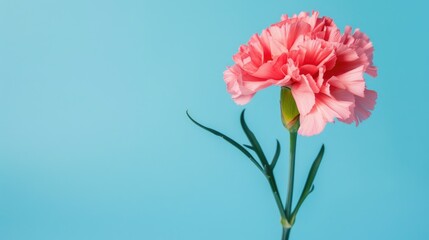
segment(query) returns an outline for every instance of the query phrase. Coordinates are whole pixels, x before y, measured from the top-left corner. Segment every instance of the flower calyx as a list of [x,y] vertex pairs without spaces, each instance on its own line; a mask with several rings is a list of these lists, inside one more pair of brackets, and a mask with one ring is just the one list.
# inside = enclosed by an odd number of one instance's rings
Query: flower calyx
[[280,102],[281,114],[282,122],[285,127],[286,128],[291,132],[297,132],[299,128],[300,124],[299,119],[300,114],[297,107],[296,103],[294,99],[290,88],[286,87],[282,87],[281,90]]

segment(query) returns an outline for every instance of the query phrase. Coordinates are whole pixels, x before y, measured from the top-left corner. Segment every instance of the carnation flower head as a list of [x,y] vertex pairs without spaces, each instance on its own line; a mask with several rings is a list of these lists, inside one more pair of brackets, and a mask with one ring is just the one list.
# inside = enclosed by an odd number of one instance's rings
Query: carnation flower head
[[358,29],[352,31],[351,27],[346,27],[343,35],[330,17],[319,17],[318,11],[311,14],[303,12],[290,18],[286,15],[282,16],[281,21],[270,26],[260,34],[256,34],[251,37],[247,44],[240,46],[239,50],[233,57],[235,64],[227,69],[224,73],[224,79],[227,85],[227,89],[236,103],[242,105],[249,102],[256,92],[270,86],[274,85],[290,89],[297,108],[299,112],[299,134],[308,136],[320,133],[328,122],[332,122],[336,119],[349,124],[355,122],[357,126],[362,121],[368,118],[374,107],[377,93],[366,88],[364,73],[377,77],[377,69],[373,64],[373,45],[367,36]]

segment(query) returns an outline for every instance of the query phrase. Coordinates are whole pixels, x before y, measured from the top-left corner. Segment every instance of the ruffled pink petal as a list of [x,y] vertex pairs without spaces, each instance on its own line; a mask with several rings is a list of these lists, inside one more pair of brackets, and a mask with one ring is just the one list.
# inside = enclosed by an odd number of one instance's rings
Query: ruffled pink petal
[[335,118],[347,118],[351,115],[350,108],[353,104],[353,102],[347,101],[340,101],[331,97],[327,96],[323,94],[318,94],[316,102],[313,108],[308,114],[304,115],[300,115],[300,122],[301,124],[298,133],[302,135],[309,136],[313,135],[318,134],[323,130],[327,122],[333,122]]
[[336,55],[336,56],[339,62],[351,62],[355,61],[359,59],[359,56],[357,52],[353,49],[344,44],[340,44],[337,46]]
[[299,49],[295,61],[298,66],[308,65],[312,65],[316,67],[316,69],[324,65],[328,62],[335,58],[335,51],[333,47],[329,46],[323,46],[323,40],[307,40],[299,46]]
[[308,81],[303,79],[301,82],[293,84],[291,90],[292,90],[292,94],[295,100],[298,109],[301,115],[305,115],[310,112],[313,107],[315,103],[316,99],[314,92],[311,88],[308,82]]
[[305,136],[310,136],[318,134],[322,132],[326,125],[328,121],[324,118],[323,113],[317,106],[312,110],[312,112],[304,116],[300,115],[300,126],[298,130],[298,134]]
[[248,103],[256,92],[249,89],[244,86],[243,81],[243,72],[241,68],[237,65],[233,65],[233,66],[228,68],[224,72],[224,79],[227,86],[227,90],[231,95],[231,96],[236,103],[242,105]]
[[258,70],[250,75],[252,75],[252,76],[263,79],[277,79],[279,80],[284,78],[285,74],[281,71],[282,66],[286,63],[287,59],[287,55],[286,54],[282,54],[275,59],[270,61],[260,66]]
[[362,32],[358,29],[356,29],[352,36],[351,31],[352,31],[351,27],[347,26],[344,34],[341,41],[342,42],[353,49],[358,53],[360,59],[360,63],[364,65],[364,71],[373,77],[377,77],[377,68],[373,64],[373,54],[374,50],[373,45],[368,36]]
[[375,91],[371,90],[365,89],[364,97],[355,96],[355,106],[353,109],[352,115],[348,118],[347,118],[343,120],[341,119],[339,120],[349,124],[353,122],[355,122],[357,127],[357,125],[362,121],[367,119],[371,115],[371,111],[374,109],[376,102],[377,97],[377,93]]
[[374,109],[376,102],[377,97],[377,93],[375,91],[366,89],[365,92],[364,97],[362,97],[356,96],[355,100],[355,104],[354,113],[355,117],[356,125],[364,120],[365,120],[371,115],[371,111]]
[[284,27],[275,26],[271,26],[266,33],[267,38],[269,42],[269,44],[271,55],[274,58],[288,52],[288,48],[285,44],[286,30]]
[[354,103],[352,102],[354,101],[348,101],[344,99],[337,99],[332,96],[333,97],[330,97],[324,94],[319,94],[317,98],[317,102],[322,106],[321,108],[326,114],[325,116],[329,119],[331,119],[331,117],[338,118],[347,118],[351,115],[350,108]]
[[303,41],[305,36],[311,33],[311,27],[308,23],[302,22],[295,22],[297,23],[289,24],[285,25],[286,36],[285,37],[286,39],[284,40],[287,47],[287,49],[292,49],[294,48]]
[[365,66],[361,66],[359,67],[351,70],[342,74],[335,76],[331,77],[328,82],[333,86],[343,89],[347,90],[355,95],[364,97],[365,86],[365,82],[363,77],[364,67]]
[[292,49],[296,49],[298,45],[304,41],[305,37],[311,35],[311,27],[308,23],[304,22],[295,22],[291,23],[287,23],[283,25],[274,25],[268,28],[269,36],[270,48],[273,58],[280,55],[284,53],[288,53]]
[[246,45],[241,45],[238,52],[233,56],[233,60],[244,70],[250,74],[257,72],[261,65],[263,65],[267,61],[271,60],[271,58],[268,47],[268,43],[264,42],[267,39],[254,34]]
[[228,68],[224,72],[224,79],[227,86],[227,90],[231,95],[234,101],[238,104],[243,105],[248,103],[254,95],[257,92],[267,87],[274,85],[283,86],[287,84],[290,80],[290,76],[284,76],[281,80],[271,79],[263,79],[257,78],[248,74],[237,65],[232,65],[234,66]]

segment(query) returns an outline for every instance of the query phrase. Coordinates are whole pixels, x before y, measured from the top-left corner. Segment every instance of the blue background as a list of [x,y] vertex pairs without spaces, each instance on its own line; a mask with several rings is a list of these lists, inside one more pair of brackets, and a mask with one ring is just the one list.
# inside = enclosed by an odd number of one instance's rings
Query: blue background
[[[163,1],[109,1],[1,0],[0,9],[0,240],[96,239],[194,240],[207,239],[280,239],[281,229],[277,210],[266,180],[242,154],[222,140],[194,126],[185,116],[186,109],[199,121],[224,132],[241,142],[247,142],[237,119],[243,107],[235,105],[226,91],[222,73],[241,44],[283,15],[315,10],[333,18],[341,30],[346,25],[358,27],[370,36],[375,46],[375,63],[380,70],[377,79],[367,78],[369,87],[379,92],[376,108],[371,118],[358,127],[338,123],[328,125],[322,134],[314,137],[299,137],[295,188],[300,191],[312,161],[322,143],[326,143],[327,151],[315,182],[316,188],[304,204],[293,229],[291,239],[375,239],[426,239],[429,235],[427,217],[429,213],[429,158],[427,154],[429,113],[427,102],[429,50],[428,46],[427,7],[424,1],[349,1],[335,0],[289,1],[201,0]],[[283,150],[288,148],[288,134],[282,127],[278,110],[279,88],[273,87],[260,92],[246,107],[248,123],[262,142],[269,157],[273,155],[276,137],[282,142]],[[284,150],[276,170],[283,199],[286,185],[287,154]]]

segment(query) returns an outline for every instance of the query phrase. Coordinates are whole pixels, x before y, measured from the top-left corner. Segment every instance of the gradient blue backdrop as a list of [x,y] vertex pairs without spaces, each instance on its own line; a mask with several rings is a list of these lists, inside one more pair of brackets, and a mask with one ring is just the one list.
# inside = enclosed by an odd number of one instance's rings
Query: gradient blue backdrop
[[[238,117],[242,107],[235,105],[225,90],[222,73],[240,44],[247,42],[249,37],[279,19],[281,14],[315,10],[332,17],[341,28],[348,24],[360,28],[370,36],[375,46],[375,62],[379,69],[379,78],[367,78],[370,88],[377,90],[379,97],[376,108],[371,118],[358,127],[338,123],[329,125],[322,134],[311,138],[298,138],[297,189],[301,189],[308,169],[321,144],[326,143],[327,151],[316,181],[316,187],[299,214],[291,239],[359,240],[364,239],[427,239],[429,235],[427,217],[429,213],[429,176],[428,137],[429,110],[427,102],[429,50],[428,46],[427,5],[422,1],[327,0],[295,1],[201,0],[163,1],[111,1],[1,0],[0,5],[0,240],[113,239],[176,240],[279,239],[281,232],[277,210],[267,183],[254,166],[236,150],[220,139],[194,126],[185,116],[186,108],[197,119],[244,142],[245,138],[239,127]],[[274,151],[275,138],[279,138],[285,150],[288,145],[288,136],[281,126],[278,109],[279,88],[269,88],[259,93],[247,107],[248,123],[261,140],[270,157]],[[286,183],[287,156],[284,150],[277,168],[282,194]]]

